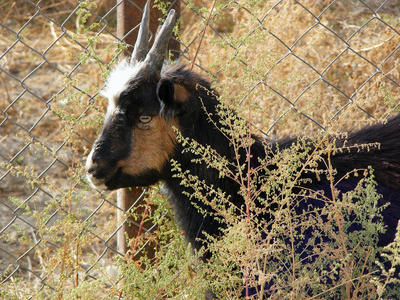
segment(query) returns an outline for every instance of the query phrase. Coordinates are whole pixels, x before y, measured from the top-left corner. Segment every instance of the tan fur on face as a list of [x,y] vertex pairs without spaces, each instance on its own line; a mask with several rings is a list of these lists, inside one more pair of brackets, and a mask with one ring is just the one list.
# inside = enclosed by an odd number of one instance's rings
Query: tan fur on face
[[165,164],[167,164],[171,158],[176,144],[176,134],[172,127],[178,127],[175,121],[168,122],[160,116],[154,116],[151,122],[144,124],[140,123],[132,129],[132,148],[129,157],[119,162],[119,165],[124,173],[134,176],[140,176],[145,170],[156,170],[160,172]]
[[187,101],[189,97],[189,93],[183,86],[179,85],[175,85],[174,94],[174,99],[179,102],[185,102]]

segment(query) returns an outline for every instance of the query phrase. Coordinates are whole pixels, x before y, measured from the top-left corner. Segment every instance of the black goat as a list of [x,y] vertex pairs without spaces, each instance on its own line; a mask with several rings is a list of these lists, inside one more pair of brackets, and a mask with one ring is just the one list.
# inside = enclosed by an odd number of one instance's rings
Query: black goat
[[[251,158],[244,147],[235,151],[226,135],[218,127],[218,97],[208,81],[181,65],[171,66],[164,62],[165,54],[174,23],[174,12],[171,11],[152,48],[147,53],[148,43],[148,27],[141,26],[141,31],[130,62],[122,62],[112,72],[107,82],[104,94],[109,100],[104,126],[87,160],[88,178],[94,187],[112,190],[126,187],[147,186],[163,181],[180,222],[190,242],[198,249],[206,239],[203,232],[214,236],[220,234],[221,224],[210,214],[203,215],[194,205],[188,195],[194,192],[191,188],[181,185],[181,179],[174,177],[171,168],[171,158],[178,162],[181,168],[196,176],[207,185],[222,190],[235,208],[242,209],[245,203],[238,183],[226,177],[221,177],[218,170],[210,168],[204,163],[193,163],[196,156],[189,151],[184,151],[182,144],[177,142],[177,131],[182,137],[197,141],[201,145],[208,145],[229,162],[234,162],[239,156],[242,164],[250,159],[251,168],[256,168],[266,157],[266,141],[253,136],[254,142],[250,148]],[[336,172],[335,179],[341,178],[355,169],[367,169],[370,165],[374,170],[379,191],[383,196],[380,204],[389,203],[382,213],[387,229],[379,238],[379,245],[383,246],[393,241],[400,213],[400,116],[391,119],[385,124],[374,125],[352,133],[345,137],[332,142],[339,147],[344,145],[347,150],[330,153],[330,161]],[[329,184],[328,179],[307,173],[303,177],[310,179],[304,186],[316,190],[325,190]],[[289,148],[297,139],[276,142],[270,146],[273,152],[279,144],[279,149]],[[350,177],[346,182],[336,186],[343,191],[347,190],[347,183],[354,187],[360,178]],[[214,212],[213,207],[203,204],[199,204],[205,211]],[[146,7],[142,24],[148,24],[148,8]],[[357,147],[363,144],[371,144],[369,148]],[[267,213],[262,217],[271,217]]]

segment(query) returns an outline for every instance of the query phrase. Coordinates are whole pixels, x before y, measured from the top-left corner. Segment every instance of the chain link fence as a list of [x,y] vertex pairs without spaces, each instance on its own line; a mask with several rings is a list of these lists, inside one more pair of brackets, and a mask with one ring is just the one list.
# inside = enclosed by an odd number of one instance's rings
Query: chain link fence
[[[85,2],[65,1],[42,1],[37,3],[19,0],[1,2],[0,7],[0,213],[0,261],[1,281],[5,284],[24,278],[33,286],[49,294],[62,288],[59,276],[71,276],[71,285],[76,286],[83,280],[100,277],[104,272],[115,275],[115,256],[121,255],[116,246],[116,233],[123,224],[117,220],[117,207],[114,193],[103,193],[89,188],[84,179],[84,161],[100,127],[107,101],[98,96],[110,63],[116,60],[123,41],[116,37],[116,10],[119,3],[104,1]],[[197,0],[181,1],[180,40],[180,60],[202,73],[229,87],[229,92],[243,101],[252,97],[262,109],[254,114],[254,123],[269,138],[300,133],[314,133],[324,130],[346,130],[387,118],[397,109],[400,97],[399,61],[400,57],[400,1],[386,1],[266,1],[218,3]],[[254,69],[254,77],[245,83],[237,69]],[[72,248],[79,249],[66,261],[65,256]],[[232,64],[232,68],[222,68],[227,62]],[[141,14],[141,8],[137,6],[137,14]]]

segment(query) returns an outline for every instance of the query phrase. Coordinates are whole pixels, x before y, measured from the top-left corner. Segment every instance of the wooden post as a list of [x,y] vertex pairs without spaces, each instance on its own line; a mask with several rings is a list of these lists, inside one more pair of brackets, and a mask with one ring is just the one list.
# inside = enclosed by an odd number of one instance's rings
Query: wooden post
[[[131,30],[141,22],[142,15],[142,11],[147,1],[145,0],[134,0],[135,6],[130,0],[117,0],[118,5],[117,10],[117,36],[127,44],[129,45],[128,51],[132,52],[137,36],[138,28],[128,34]],[[117,204],[122,209],[118,211],[118,218],[121,222],[125,216],[125,213],[135,202],[142,193],[142,188],[135,188],[130,189],[126,188],[117,191]],[[138,234],[138,227],[125,222],[119,231],[117,237],[118,249],[121,253],[126,254],[128,250],[128,244],[126,239],[126,235],[130,238],[135,238]],[[157,30],[159,24],[158,20],[162,13],[157,8],[153,8],[152,0],[150,6],[150,21],[149,28],[153,35],[152,41],[154,41],[154,36]],[[179,52],[179,43],[173,39],[170,44],[170,50],[174,50],[175,54]],[[176,0],[172,7],[176,10],[177,19],[179,18],[180,12],[180,1]],[[139,224],[141,220],[133,220]],[[143,204],[143,201],[139,201],[138,205]]]
[[[138,199],[142,192],[142,188],[132,188],[131,190],[128,188],[125,188],[117,190],[117,204],[120,209],[117,214],[117,217],[120,223],[125,217],[125,214],[128,210],[135,202]],[[126,254],[128,250],[127,236],[131,238],[137,237],[139,228],[133,224],[129,224],[129,222],[124,222],[117,234],[117,239],[118,251],[123,254]]]

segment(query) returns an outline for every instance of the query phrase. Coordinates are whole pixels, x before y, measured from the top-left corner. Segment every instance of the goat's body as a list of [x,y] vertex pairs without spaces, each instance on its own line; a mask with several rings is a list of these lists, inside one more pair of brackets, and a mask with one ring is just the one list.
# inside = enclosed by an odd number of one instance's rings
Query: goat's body
[[[336,172],[335,179],[339,179],[356,169],[362,170],[372,167],[377,184],[376,191],[383,196],[379,201],[378,206],[388,205],[382,212],[382,220],[386,227],[386,232],[379,234],[377,246],[384,247],[394,240],[400,213],[400,114],[386,123],[369,126],[340,138],[330,138],[336,150],[331,152],[329,158],[333,168]],[[189,241],[197,248],[201,247],[207,239],[204,233],[211,236],[216,236],[220,234],[220,230],[223,225],[212,216],[214,210],[195,199],[189,199],[188,194],[195,193],[192,189],[181,184],[181,179],[174,177],[172,173],[168,173],[164,179],[164,185],[169,194],[169,199],[175,210],[176,216]],[[182,121],[180,129],[183,136],[196,141],[202,145],[208,145],[229,161],[234,162],[236,154],[233,150],[230,141],[214,126],[219,123],[216,111],[217,99],[213,97],[205,97],[201,88],[192,93],[192,109],[198,111],[195,123],[192,118],[186,126]],[[240,189],[239,184],[226,177],[220,178],[218,170],[208,168],[205,164],[193,163],[193,159],[198,158],[189,151],[182,153],[183,148],[178,144],[173,159],[179,163],[183,171],[187,171],[206,185],[225,192],[234,206],[243,208],[245,204],[244,199],[239,193]],[[324,191],[324,195],[332,195],[331,185],[326,176],[316,177],[309,173],[302,175],[312,180],[302,186],[318,191]],[[255,138],[255,142],[251,145],[251,168],[255,169],[265,159],[267,154],[264,140]],[[322,208],[325,204],[325,200],[317,198],[311,198],[298,202],[296,210],[299,214],[317,208]],[[362,171],[359,177],[351,176],[335,186],[339,193],[345,193],[353,190],[362,176]],[[297,138],[275,141],[269,149],[273,152],[278,148],[281,150],[290,147],[297,142]],[[182,68],[175,67],[166,73],[169,77],[177,79],[188,91],[192,88],[184,85],[185,81],[179,80],[185,73]],[[297,241],[299,247],[297,251],[307,253],[302,247],[307,247],[307,241],[313,236],[312,227],[303,232],[304,237]],[[262,217],[268,218],[274,215],[270,213],[271,207],[264,207],[266,213]],[[193,203],[212,213],[205,215],[199,211]],[[241,158],[247,159],[246,149],[241,149]],[[352,225],[348,230],[363,230],[357,225]],[[326,166],[320,163],[319,168],[326,170]],[[252,288],[249,295],[253,294],[258,288]],[[211,123],[209,117],[216,118]],[[321,217],[326,221],[326,216]]]
[[[377,192],[382,194],[381,205],[390,202],[389,206],[382,212],[384,222],[387,226],[386,234],[381,235],[379,246],[386,245],[393,240],[400,215],[400,114],[386,123],[373,125],[351,133],[345,138],[340,138],[334,141],[338,150],[330,156],[332,167],[337,172],[335,178],[339,179],[356,169],[367,169],[371,166],[377,182]],[[192,203],[187,194],[194,193],[190,189],[181,185],[181,179],[171,176],[164,180],[165,186],[169,192],[171,202],[176,210],[177,216],[190,241],[198,246],[200,245],[195,239],[204,240],[203,231],[211,235],[218,234],[218,229],[221,225],[210,216],[204,216]],[[192,163],[196,155],[182,154],[182,149],[178,147],[174,157],[181,165],[182,169],[197,177],[208,186],[224,191],[232,204],[239,207],[244,205],[244,199],[239,193],[240,186],[232,180],[227,178],[219,178],[219,171],[210,169],[205,165]],[[195,123],[186,128],[182,128],[183,136],[194,140],[203,145],[209,145],[221,155],[233,163],[235,154],[229,141],[213,124],[206,119],[210,116],[200,115]],[[265,159],[265,141],[257,140],[251,147],[251,165],[253,169],[259,165],[259,161]],[[303,174],[313,181],[305,186],[314,190],[325,190],[325,194],[329,195],[331,186],[325,177],[317,178],[309,174]],[[336,186],[339,191],[344,193],[355,188],[359,178],[351,176],[346,181]],[[199,96],[202,100],[202,104],[208,112],[215,116],[215,111],[209,111],[216,105],[213,98],[210,103],[206,103],[207,99]],[[276,142],[280,150],[289,147],[298,139],[289,139]],[[181,76],[170,72],[170,77],[179,77]],[[307,209],[307,203],[299,209]],[[176,69],[179,75],[180,69]]]

